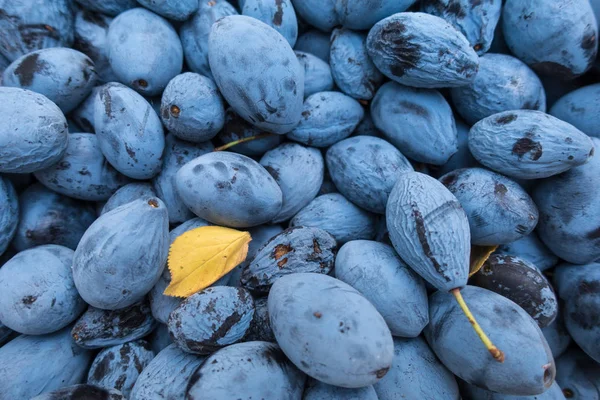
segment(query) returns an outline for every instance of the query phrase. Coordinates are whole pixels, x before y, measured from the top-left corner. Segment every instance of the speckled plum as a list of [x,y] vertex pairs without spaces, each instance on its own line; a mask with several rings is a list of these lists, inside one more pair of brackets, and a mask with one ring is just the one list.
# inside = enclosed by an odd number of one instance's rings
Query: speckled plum
[[388,142],[380,138],[369,136],[354,136],[336,143],[327,150],[326,157],[328,171],[337,189],[349,200],[368,211],[384,214],[388,197],[396,181],[397,176],[404,171],[412,171],[413,169],[409,161],[393,146]]
[[506,298],[489,290],[473,286],[465,286],[461,291],[465,301],[469,306],[483,330],[506,355],[503,363],[495,361],[479,342],[475,332],[452,295],[443,291],[438,291],[430,297],[430,323],[425,329],[425,335],[430,346],[445,366],[458,377],[469,383],[488,390],[514,395],[532,395],[541,394],[552,385],[556,371],[551,352],[543,335],[536,322],[520,307]]
[[172,78],[181,72],[183,64],[183,51],[181,43],[176,31],[167,20],[143,8],[135,8],[119,14],[110,25],[107,38],[108,46],[108,54],[111,67],[120,82],[134,89],[143,95],[154,96],[160,94]]
[[257,19],[273,28],[285,38],[293,49],[296,42],[298,34],[298,24],[296,14],[291,0],[245,0],[243,6],[241,6],[242,14]]
[[467,85],[451,89],[452,101],[458,112],[466,122],[472,125],[484,118],[500,112],[521,109],[531,109],[546,112],[546,98],[544,88],[539,78],[525,63],[514,57],[502,54],[484,54],[480,59],[480,68],[474,80]]
[[407,172],[400,175],[389,197],[386,210],[386,223],[391,241],[398,254],[407,264],[427,281],[439,290],[446,291],[466,285],[469,267],[470,243],[470,231],[467,217],[458,200],[450,191],[434,178],[419,172]]
[[11,62],[23,55],[44,48],[69,46],[73,43],[74,37],[73,25],[74,17],[74,8],[71,0],[44,0],[24,1],[2,0],[0,6],[0,53]]
[[228,2],[224,0],[218,1],[201,1],[197,12],[186,22],[181,27],[179,32],[186,63],[190,70],[208,77],[212,79],[212,73],[210,69],[208,57],[208,44],[209,34],[212,26],[215,21],[225,16],[238,14],[237,10]]
[[[297,400],[301,399],[306,376],[291,364],[276,344],[258,341],[253,341],[231,345],[212,354],[205,361],[194,373],[190,379],[185,398],[187,400],[212,400],[245,398],[250,399],[266,399]],[[225,382],[236,382],[236,385],[222,384]]]
[[374,385],[379,400],[420,400],[455,399],[459,398],[457,381],[454,376],[437,358],[424,339],[420,336],[412,339],[394,338],[394,355],[391,368],[385,377]]
[[474,157],[481,163],[489,168],[508,176],[521,179],[537,179],[544,178],[564,172],[572,168],[586,163],[593,154],[594,147],[590,138],[573,126],[541,111],[529,110],[513,110],[495,114],[480,121],[473,126],[469,133],[469,148]]
[[247,227],[259,225],[272,220],[280,212],[282,205],[282,192],[276,181],[260,164],[248,157],[230,152],[212,152],[196,158],[180,168],[175,177],[176,188],[183,202],[198,216],[216,224],[233,227]]
[[166,208],[160,199],[152,197],[144,199],[139,199],[119,207],[101,216],[88,228],[76,249],[73,264],[73,275],[78,290],[86,302],[95,307],[110,310],[114,310],[126,307],[139,301],[150,291],[161,275],[167,258],[169,249],[168,218]]
[[343,28],[336,28],[331,35],[330,62],[331,71],[336,84],[342,92],[356,99],[368,100],[372,99],[379,86],[383,83],[384,75],[377,69],[369,57],[366,46],[367,34]]
[[160,119],[146,100],[132,89],[118,83],[110,83],[103,86],[99,93],[99,100],[94,102],[94,125],[100,148],[105,157],[119,172],[133,179],[149,179],[157,175],[161,168],[165,142],[163,129]]
[[180,168],[188,162],[202,155],[213,151],[214,147],[210,141],[199,143],[192,143],[181,140],[177,138],[172,134],[168,134],[165,139],[165,151],[162,158],[162,168],[158,175],[152,181],[152,185],[158,196],[165,204],[167,208],[170,223],[179,223],[195,217],[182,200],[177,191],[175,181],[176,175]]
[[337,192],[318,196],[305,207],[297,213],[290,222],[290,227],[300,226],[315,227],[325,230],[333,236],[339,245],[351,240],[365,239],[368,240],[374,238],[376,229],[376,220],[375,215],[360,208],[352,203],[342,195]]
[[315,93],[323,91],[330,91],[334,88],[334,83],[331,69],[328,63],[313,54],[296,50],[295,53],[297,58],[304,70],[304,96],[305,98]]
[[148,343],[143,340],[139,340],[105,348],[96,356],[90,368],[87,378],[87,383],[93,385],[108,389],[118,389],[124,396],[129,397],[132,388],[139,375],[155,356]]
[[100,215],[104,214],[118,207],[139,199],[144,199],[156,196],[156,193],[151,185],[146,182],[134,182],[126,185],[117,190],[106,202],[103,207]]
[[[600,203],[600,188],[597,184],[597,179],[600,172],[600,157],[595,156],[587,163],[564,173],[542,181],[535,187],[532,196],[538,207],[540,214],[540,219],[537,229],[540,238],[552,252],[561,258],[572,263],[583,264],[600,258],[600,228],[597,217]],[[600,147],[600,139],[593,139],[596,147]]]
[[369,32],[367,39],[367,50],[373,62],[381,72],[389,78],[399,83],[410,86],[427,88],[456,87],[466,85],[473,81],[478,70],[479,64],[478,56],[462,33],[444,19],[433,15],[417,12],[407,12],[395,14],[378,22]]
[[[372,385],[385,376],[392,364],[393,352],[393,342],[391,334],[383,318],[371,303],[352,287],[341,281],[326,275],[310,273],[298,273],[285,276],[275,282],[269,294],[268,307],[271,325],[278,343],[286,355],[297,367],[308,375],[327,384],[349,388],[356,388]],[[304,344],[298,347],[298,342]]]
[[75,320],[85,310],[86,305],[78,293],[73,281],[71,266],[73,259],[73,250],[57,245],[45,245],[20,252],[6,263],[0,270],[0,289],[2,293],[0,300],[0,321],[11,329],[24,334],[35,335],[46,334],[60,330]]
[[42,94],[55,103],[65,114],[71,111],[89,95],[97,80],[97,75],[93,61],[83,53],[69,48],[48,48],[29,53],[17,59],[7,67],[3,74],[2,85],[9,87],[17,87],[33,91]]
[[332,236],[322,229],[300,226],[285,230],[273,237],[258,250],[254,258],[243,270],[241,277],[241,285],[250,290],[264,293],[268,292],[272,284],[285,275],[307,272],[328,274],[334,266],[336,242]]
[[113,19],[109,16],[87,10],[81,10],[76,13],[75,20],[75,40],[73,48],[87,55],[94,63],[94,67],[99,81],[104,82],[109,82],[116,81],[117,79],[110,65],[107,52],[107,38],[108,28]]
[[2,396],[6,399],[29,399],[42,393],[82,382],[85,380],[85,374],[93,358],[93,353],[75,345],[69,333],[69,328],[48,335],[38,336],[21,335],[0,348],[0,360],[4,361],[0,365],[0,387],[2,387]]
[[0,173],[29,173],[49,167],[59,161],[65,153],[69,137],[67,121],[59,108],[45,96],[31,91],[19,88],[0,87],[0,95],[3,100],[0,106],[0,119],[2,123],[0,130]]
[[556,101],[550,110],[550,114],[574,126],[589,136],[600,137],[600,84],[592,84],[572,91],[563,96]]
[[174,135],[181,139],[197,143],[212,139],[223,128],[225,112],[222,99],[216,86],[210,78],[194,73],[188,72],[176,76],[170,81],[162,95],[161,108],[161,118],[166,128]]
[[4,253],[16,234],[18,225],[20,218],[20,213],[22,214],[24,210],[20,210],[19,198],[11,182],[6,178],[0,175],[0,204],[4,204],[0,209],[0,254]]
[[324,160],[321,152],[317,149],[294,143],[285,143],[265,153],[259,163],[271,174],[281,189],[283,197],[282,207],[278,214],[274,217],[272,222],[276,223],[285,221],[291,218],[316,197],[323,181],[324,169]]
[[362,119],[364,115],[364,110],[358,101],[340,92],[328,91],[315,93],[308,97],[304,102],[302,114],[299,124],[287,135],[289,139],[302,143],[309,146],[320,147],[327,147],[347,137],[351,134]]
[[393,336],[410,337],[417,337],[429,321],[427,293],[425,287],[424,281],[399,258],[391,246],[380,242],[361,240],[349,241],[342,246],[337,255],[335,262],[335,276],[357,290],[370,301],[384,318]]
[[454,117],[447,101],[437,90],[413,88],[392,82],[388,82],[379,89],[370,106],[371,114],[375,126],[382,131],[385,137],[405,155],[416,161],[437,165],[443,165],[457,150],[457,132]]
[[[248,16],[231,15],[222,18],[213,24],[209,37],[209,63],[216,83],[225,99],[241,117],[259,128],[273,133],[284,134],[291,131],[300,122],[304,88],[304,78],[303,69],[289,45],[281,35],[267,24]],[[247,68],[248,62],[252,63],[252,68]],[[240,41],[246,45],[239,47]]]
[[531,263],[542,272],[553,267],[558,263],[558,257],[551,252],[540,240],[535,232],[533,232],[528,235],[520,239],[510,243],[499,246],[496,252],[498,254],[513,255]]
[[159,353],[144,369],[136,381],[130,396],[130,400],[145,400],[149,399],[158,400],[185,400],[185,391],[191,376],[199,365],[204,361],[204,357],[186,353],[179,349],[175,344],[171,344]]
[[65,154],[54,164],[49,167],[36,172],[35,177],[46,187],[58,193],[77,199],[91,201],[105,201],[121,187],[128,183],[129,179],[113,168],[104,157],[100,149],[97,136],[90,133],[73,133],[68,136],[68,144]]
[[156,327],[157,323],[152,316],[150,308],[147,301],[142,301],[131,306],[116,310],[103,310],[90,306],[86,312],[78,319],[71,330],[71,334],[76,344],[81,347],[91,349],[113,346],[133,341],[141,338],[149,334]]
[[589,1],[583,0],[507,0],[504,5],[502,18],[504,38],[511,52],[538,72],[564,79],[570,79],[582,74],[590,68],[596,57],[598,45],[598,26]]

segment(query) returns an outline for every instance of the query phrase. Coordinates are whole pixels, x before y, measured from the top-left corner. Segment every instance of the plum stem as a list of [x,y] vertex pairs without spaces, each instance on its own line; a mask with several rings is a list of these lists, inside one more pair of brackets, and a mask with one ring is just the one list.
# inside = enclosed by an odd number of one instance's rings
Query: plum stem
[[475,331],[483,343],[490,353],[498,362],[503,363],[505,358],[504,353],[495,346],[488,337],[477,322],[468,307],[463,298],[459,288],[455,288],[450,291],[454,296],[457,302],[473,327]]
[[223,151],[228,149],[236,145],[254,140],[263,138],[275,135],[270,133],[264,133],[266,134],[261,134],[244,138],[234,141],[225,144],[221,146],[214,149],[214,151]]

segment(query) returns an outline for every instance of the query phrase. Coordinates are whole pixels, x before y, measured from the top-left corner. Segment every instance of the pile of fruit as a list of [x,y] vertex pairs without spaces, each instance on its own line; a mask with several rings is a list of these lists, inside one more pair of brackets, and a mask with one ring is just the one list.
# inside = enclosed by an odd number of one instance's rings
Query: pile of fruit
[[0,400],[562,400],[600,400],[600,155],[600,115],[599,0],[0,0]]

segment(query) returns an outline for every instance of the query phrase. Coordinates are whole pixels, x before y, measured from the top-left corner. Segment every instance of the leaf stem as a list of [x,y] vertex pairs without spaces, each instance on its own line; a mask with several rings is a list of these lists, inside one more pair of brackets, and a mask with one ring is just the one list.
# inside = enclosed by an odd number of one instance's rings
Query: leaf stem
[[454,296],[459,305],[473,327],[473,328],[483,343],[490,353],[498,362],[503,363],[505,358],[504,353],[495,346],[488,337],[477,322],[468,307],[463,298],[459,288],[451,289],[451,292]]
[[274,134],[268,133],[263,133],[265,134],[260,134],[255,136],[251,136],[227,143],[221,146],[214,149],[214,151],[223,151],[228,149],[236,145],[254,140],[263,138],[271,136],[274,136]]

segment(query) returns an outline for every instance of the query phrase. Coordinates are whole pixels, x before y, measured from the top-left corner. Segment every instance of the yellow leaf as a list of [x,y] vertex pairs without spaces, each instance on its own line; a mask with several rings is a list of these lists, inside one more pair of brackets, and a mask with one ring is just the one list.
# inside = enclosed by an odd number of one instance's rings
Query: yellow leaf
[[469,277],[473,276],[474,274],[478,272],[487,260],[491,255],[499,246],[472,246],[471,250],[470,263],[470,270]]
[[211,285],[246,259],[248,249],[248,245],[251,240],[250,233],[217,226],[204,226],[186,232],[175,239],[170,248],[168,261],[168,265],[171,275],[171,284],[165,289],[164,294],[170,296],[187,297]]

